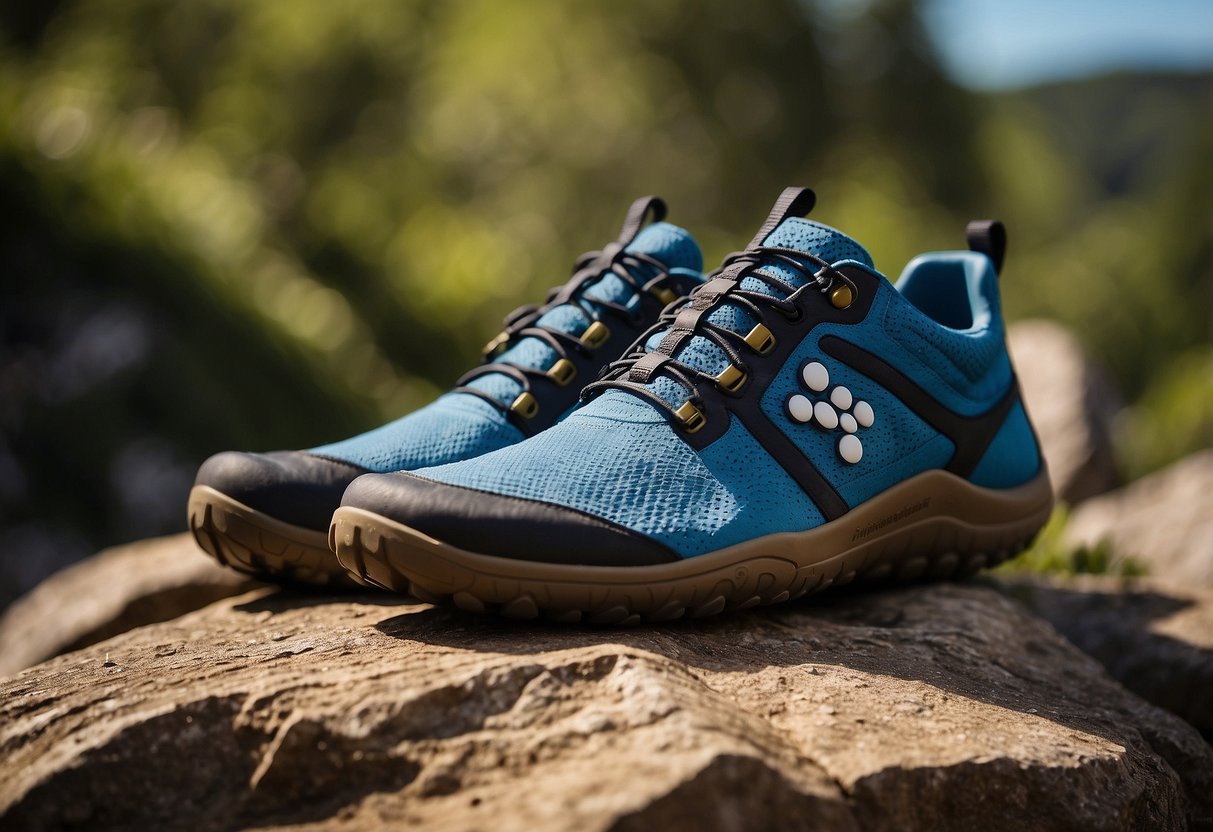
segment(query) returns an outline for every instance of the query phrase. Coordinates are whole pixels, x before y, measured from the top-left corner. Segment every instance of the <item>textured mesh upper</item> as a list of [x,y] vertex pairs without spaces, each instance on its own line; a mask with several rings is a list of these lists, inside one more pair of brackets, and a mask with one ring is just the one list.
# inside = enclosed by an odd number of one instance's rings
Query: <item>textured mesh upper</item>
[[[841,232],[827,225],[803,218],[791,217],[783,221],[764,239],[764,245],[793,249],[814,254],[827,262],[834,263],[851,259],[872,268],[873,262],[868,252],[860,244]],[[780,267],[769,267],[773,270]]]
[[574,507],[652,536],[684,555],[697,554],[764,534],[794,530],[821,523],[821,515],[800,489],[739,423],[733,422],[727,435],[699,455],[679,438],[664,418],[648,405],[630,396],[610,392],[572,413],[567,419],[526,441],[462,463],[417,471],[420,476],[475,489]]
[[1005,346],[1003,321],[997,293],[993,293],[991,314],[986,326],[961,331],[940,326],[909,302],[888,303],[883,316],[883,327],[888,334],[934,370],[953,391],[980,399],[997,397],[1005,388],[1009,378],[1010,368]]
[[[934,341],[936,348],[923,348],[932,330],[943,329],[909,304],[891,284],[882,281],[860,334],[855,327],[821,326],[815,331],[820,334],[833,333],[857,343],[895,367],[953,412],[971,416],[986,411],[1006,389],[1011,380],[1011,365],[1003,342],[1001,325],[969,336],[956,331],[938,332]],[[960,355],[989,351],[992,356],[983,376],[975,383],[967,382],[965,374],[953,361],[948,350],[954,347]],[[969,339],[996,343],[994,347],[968,344]],[[896,328],[886,325],[891,320],[898,322]]]
[[1040,468],[1040,456],[1035,437],[1022,402],[1016,402],[1004,423],[970,476],[970,480],[977,485],[989,488],[1006,488],[1021,485],[1036,475]]
[[476,456],[519,441],[524,437],[498,409],[474,396],[466,394],[447,394],[417,411],[362,435],[313,449],[312,453],[354,463],[371,471],[383,473],[451,462]]
[[[454,485],[572,507],[653,537],[687,558],[774,532],[809,529],[823,523],[823,516],[779,464],[733,416],[726,433],[699,453],[692,449],[655,406],[625,391],[610,389],[549,430],[523,442],[473,460],[419,471],[420,475]],[[879,355],[952,410],[969,416],[987,410],[1011,381],[1000,321],[983,330],[966,333],[945,330],[909,304],[891,284],[881,281],[866,320],[857,325],[818,325],[780,370],[760,402],[765,414],[808,456],[850,507],[921,471],[946,465],[955,450],[950,440],[936,432],[897,398],[896,394],[820,351],[819,339],[826,334],[840,335]],[[829,396],[808,391],[800,380],[800,368],[806,360],[822,361],[830,372],[832,388],[840,383],[875,410],[875,423],[857,431],[864,453],[856,464],[845,463],[837,449],[843,430],[826,431],[788,417],[786,399],[797,392],[820,402]],[[795,219],[785,220],[765,242],[809,251],[832,263],[850,261],[871,269],[870,256],[852,240],[821,224]],[[697,335],[675,356],[713,375],[725,366],[722,352],[705,338]],[[748,313],[726,302],[708,315],[712,323],[744,333],[755,323]],[[661,374],[650,384],[675,407],[687,399],[687,390]],[[763,269],[797,286],[807,277],[776,264]],[[745,288],[772,293],[766,283],[747,277]],[[647,345],[653,349],[663,336],[659,332]]]
[[[354,463],[375,472],[388,472],[440,465],[476,456],[519,442],[524,436],[492,405],[469,393],[448,393],[424,408],[362,435],[312,449],[312,453]],[[608,300],[635,309],[641,300],[626,282],[609,271],[586,286],[577,301],[548,310],[537,324],[579,335],[602,309],[594,300]],[[662,221],[643,228],[626,250],[646,254],[685,274],[698,274],[703,264],[698,246],[687,231]],[[557,358],[550,346],[536,337],[521,338],[495,360],[522,366],[547,369]],[[522,390],[517,380],[498,372],[474,378],[468,386],[481,390],[508,406]],[[645,267],[639,283],[656,275],[650,267]],[[616,355],[603,355],[604,364],[615,359]]]

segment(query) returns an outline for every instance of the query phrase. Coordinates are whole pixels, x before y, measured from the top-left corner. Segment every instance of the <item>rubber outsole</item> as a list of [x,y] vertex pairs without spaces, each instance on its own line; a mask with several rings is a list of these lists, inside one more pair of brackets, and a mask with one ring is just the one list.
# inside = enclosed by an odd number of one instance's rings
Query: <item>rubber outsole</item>
[[905,481],[829,523],[809,531],[774,534],[675,563],[638,567],[611,567],[550,564],[484,555],[455,548],[402,524],[356,507],[340,507],[334,515],[329,542],[341,565],[360,580],[414,596],[429,603],[449,603],[472,612],[494,612],[516,619],[546,618],[557,622],[625,625],[704,616],[786,601],[857,580],[910,580],[964,576],[1007,559],[1027,547],[1049,517],[1054,501],[1046,470],[1042,470],[1033,481],[1014,489],[983,489],[944,471],[929,471]]
[[237,501],[208,486],[193,486],[188,503],[188,515],[190,530],[201,548],[220,563],[243,573],[278,583],[286,583],[343,590],[360,589],[366,586],[341,566],[328,546],[327,533],[286,523]]

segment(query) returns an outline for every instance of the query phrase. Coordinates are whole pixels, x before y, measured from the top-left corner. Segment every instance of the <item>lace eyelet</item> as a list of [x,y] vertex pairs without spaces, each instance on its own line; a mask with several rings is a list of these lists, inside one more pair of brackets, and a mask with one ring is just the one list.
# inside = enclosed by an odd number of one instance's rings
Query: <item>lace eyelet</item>
[[839,283],[832,288],[829,294],[831,304],[838,309],[845,309],[852,305],[856,297],[855,293],[847,283]]
[[730,364],[715,377],[717,383],[726,393],[735,393],[743,387],[750,376],[746,372],[734,364]]
[[663,286],[659,286],[649,290],[649,293],[660,303],[663,308],[667,306],[678,298],[678,294],[668,287]]
[[565,357],[557,360],[547,372],[548,377],[559,386],[564,387],[577,375],[576,365]]
[[599,348],[610,338],[611,334],[610,330],[605,324],[600,321],[594,321],[587,328],[580,337],[581,343],[591,350]]
[[767,354],[773,350],[776,344],[776,340],[774,336],[766,326],[761,323],[757,323],[753,328],[744,338],[745,343],[761,355]]
[[675,411],[674,415],[680,420],[682,429],[689,434],[695,433],[702,429],[706,423],[706,418],[701,410],[688,400]]
[[522,418],[528,420],[534,418],[540,410],[538,401],[532,393],[523,391],[510,406],[510,410]]
[[482,349],[482,355],[487,359],[491,358],[502,352],[511,339],[511,335],[504,330],[488,342]]

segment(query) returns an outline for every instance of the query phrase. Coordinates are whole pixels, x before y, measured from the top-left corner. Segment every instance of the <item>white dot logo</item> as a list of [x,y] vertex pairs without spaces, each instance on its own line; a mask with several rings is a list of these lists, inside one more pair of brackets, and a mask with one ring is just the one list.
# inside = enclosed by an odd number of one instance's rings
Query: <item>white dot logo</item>
[[865,401],[857,400],[848,388],[838,385],[830,389],[830,380],[828,370],[823,364],[814,361],[806,364],[801,371],[801,380],[810,393],[827,394],[824,398],[815,402],[806,395],[797,393],[787,399],[786,408],[789,416],[798,423],[812,424],[827,432],[840,428],[843,434],[836,445],[841,458],[849,464],[859,463],[863,455],[863,445],[856,434],[860,428],[868,428],[875,422],[875,414],[871,405]]

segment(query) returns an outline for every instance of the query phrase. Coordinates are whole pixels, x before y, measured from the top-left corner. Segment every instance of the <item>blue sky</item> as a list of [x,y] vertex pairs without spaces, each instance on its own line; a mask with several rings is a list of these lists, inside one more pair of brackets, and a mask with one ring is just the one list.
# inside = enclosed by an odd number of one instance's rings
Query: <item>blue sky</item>
[[924,0],[923,17],[949,74],[959,83],[976,89],[1006,89],[1055,80],[1079,78],[1119,69],[1201,69],[1213,67],[1213,0],[1005,0]]

